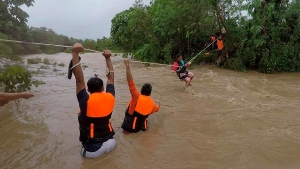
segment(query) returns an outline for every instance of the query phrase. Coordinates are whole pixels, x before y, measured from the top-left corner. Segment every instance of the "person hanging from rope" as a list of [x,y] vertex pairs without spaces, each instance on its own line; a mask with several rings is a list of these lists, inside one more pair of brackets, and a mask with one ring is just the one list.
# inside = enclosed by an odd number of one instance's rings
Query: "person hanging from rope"
[[28,92],[14,93],[10,93],[0,92],[0,106],[3,106],[9,103],[9,101],[10,101],[23,98],[26,99],[28,99],[34,96],[32,93]]
[[[83,51],[83,46],[77,42],[73,47],[72,52],[72,59],[70,65],[69,74],[74,73],[76,81],[76,89],[77,97],[80,109],[78,116],[80,135],[79,139],[82,143],[82,147],[80,152],[83,157],[92,158],[96,158],[101,156],[113,150],[116,145],[116,141],[114,137],[115,133],[111,125],[110,121],[114,106],[115,100],[114,76],[113,67],[110,57],[112,52],[108,50],[104,50],[102,54],[105,58],[107,67],[111,73],[107,77],[106,93],[105,91],[104,93],[103,80],[96,76],[89,79],[87,83],[87,90],[86,89],[82,68],[80,64],[79,53]],[[87,92],[88,89],[90,96]]]
[[180,53],[176,55],[176,60],[173,65],[172,67],[172,71],[176,73],[180,80],[185,81],[186,85],[185,83],[185,88],[188,88],[188,86],[191,86],[191,82],[194,76],[193,72],[187,71],[187,67],[190,66],[191,62],[189,62],[185,64],[184,60],[183,59],[181,54]]
[[217,38],[217,42],[218,54],[218,59],[217,63],[220,67],[221,66],[225,63],[228,58],[228,54],[225,47],[224,40],[224,34],[219,32],[216,33]]
[[150,84],[146,83],[142,86],[141,91],[141,92],[138,91],[133,80],[132,74],[130,68],[128,59],[125,59],[124,62],[126,69],[126,76],[128,84],[132,99],[129,103],[125,112],[125,116],[122,124],[121,127],[125,133],[135,133],[141,130],[144,131],[147,129],[147,119],[149,115],[159,111],[160,107],[160,102],[158,101],[156,105],[151,97],[152,87]]

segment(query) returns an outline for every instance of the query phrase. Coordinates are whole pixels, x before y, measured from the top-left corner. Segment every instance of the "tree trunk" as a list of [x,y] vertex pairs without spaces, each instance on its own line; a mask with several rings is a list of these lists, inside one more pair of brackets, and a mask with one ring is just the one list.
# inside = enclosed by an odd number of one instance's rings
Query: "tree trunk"
[[219,0],[214,1],[217,3],[215,3],[216,7],[215,5],[216,9],[217,17],[219,25],[219,31],[221,32],[220,24],[220,20],[222,24],[226,31],[226,32],[229,36],[231,42],[234,48],[238,47],[236,46],[232,37],[230,34],[230,32],[228,30],[226,25],[225,24],[224,17],[222,16],[221,15],[219,7]]

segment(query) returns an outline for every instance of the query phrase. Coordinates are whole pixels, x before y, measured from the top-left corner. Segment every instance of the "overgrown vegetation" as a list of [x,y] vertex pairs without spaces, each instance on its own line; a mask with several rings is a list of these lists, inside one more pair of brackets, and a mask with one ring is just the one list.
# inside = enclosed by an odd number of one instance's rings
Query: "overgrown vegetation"
[[[44,63],[36,72],[29,72],[24,65],[22,67],[23,61],[20,55],[45,53],[48,54],[53,54],[64,51],[64,48],[59,47],[36,45],[31,45],[23,43],[18,43],[4,42],[0,41],[0,59],[1,63],[0,76],[0,80],[1,90],[8,92],[20,92],[30,90],[33,85],[37,86],[45,83],[32,79],[32,75],[44,73],[40,69],[50,69],[51,62],[48,58],[42,59],[38,57],[27,59],[27,64],[35,64]],[[28,14],[21,9],[20,6],[25,5],[28,7],[33,6],[34,0],[28,0],[24,1],[20,0],[11,1],[5,0],[0,2],[0,39],[16,40],[20,41],[44,43],[58,44],[70,46],[77,42],[83,43],[84,41],[57,34],[52,30],[44,27],[38,28],[32,27],[28,27],[26,21],[27,23]],[[64,64],[60,64],[59,66],[64,66]]]
[[[71,38],[63,35],[59,35],[52,30],[44,27],[38,28],[32,27],[28,27],[26,23],[29,16],[20,8],[21,5],[32,6],[34,2],[33,0],[21,1],[22,0],[8,1],[0,1],[0,38],[32,42],[56,44],[71,46],[77,42],[82,43],[85,48],[100,51],[104,49],[110,49],[116,52],[133,53],[134,57],[143,61],[148,61],[164,63],[172,63],[174,57],[178,52],[182,53],[186,60],[190,59],[203,49],[210,41],[209,36],[221,31],[222,27],[226,29],[225,44],[229,54],[229,60],[225,63],[224,67],[240,71],[245,71],[249,69],[257,69],[264,73],[270,73],[284,71],[300,71],[300,10],[299,12],[300,1],[294,0],[198,0],[152,0],[149,5],[143,4],[143,0],[136,0],[136,3],[130,8],[117,14],[112,20],[111,33],[110,39],[105,37],[96,40],[88,39],[83,40]],[[42,53],[53,54],[59,52],[71,52],[70,48],[12,43],[6,42],[0,42],[0,58],[6,58],[17,61],[21,61],[20,54],[33,54]],[[204,62],[207,63],[215,63],[217,51],[210,51],[210,55],[201,54],[194,63]],[[34,60],[28,60],[29,64],[43,63],[43,61]],[[48,60],[44,60],[45,64],[48,64]]]
[[38,64],[42,62],[42,59],[40,57],[37,57],[33,58],[28,58],[27,61],[28,64]]
[[[114,44],[126,51],[132,51],[136,59],[140,59],[144,61],[154,61],[164,63],[169,63],[173,61],[173,56],[180,52],[188,59],[194,56],[200,51],[210,42],[209,36],[216,32],[220,32],[223,27],[226,29],[225,44],[229,54],[229,59],[224,66],[228,68],[240,71],[244,71],[248,69],[258,69],[264,73],[270,73],[282,71],[300,71],[300,63],[300,1],[292,0],[288,1],[272,0],[257,0],[253,1],[247,0],[213,0],[209,1],[205,0],[152,0],[149,5],[144,5],[142,0],[137,0],[135,4],[129,9],[119,13],[112,19],[111,37]],[[197,59],[198,62],[203,62],[210,63],[216,61],[216,52],[211,50],[210,55],[200,55]]]
[[33,80],[31,76],[31,73],[23,67],[18,65],[14,65],[9,67],[4,70],[2,70],[0,77],[1,86],[3,87],[5,92],[12,92],[10,93],[19,92],[23,92],[29,90],[31,90],[31,88],[33,85],[37,87],[42,84],[44,84],[44,82],[36,80]]
[[66,65],[64,63],[60,63],[59,65],[58,63],[58,66],[63,67]]

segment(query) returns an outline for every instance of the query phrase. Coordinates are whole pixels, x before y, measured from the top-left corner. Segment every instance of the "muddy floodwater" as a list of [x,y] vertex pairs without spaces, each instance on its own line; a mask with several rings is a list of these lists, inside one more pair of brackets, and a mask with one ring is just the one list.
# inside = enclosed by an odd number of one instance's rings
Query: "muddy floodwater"
[[[36,96],[27,100],[21,100],[18,110],[14,102],[0,108],[0,169],[98,169],[102,168],[123,169],[158,169],[162,168],[171,169],[179,168],[192,169],[296,169],[300,168],[300,73],[283,73],[267,75],[254,72],[243,73],[220,69],[215,66],[199,66],[191,70],[196,75],[192,83],[194,95],[184,90],[184,83],[178,79],[169,66],[153,66],[147,67],[139,63],[131,63],[134,80],[139,89],[146,82],[151,83],[153,87],[152,98],[161,101],[161,108],[159,112],[148,117],[149,127],[147,131],[134,134],[124,135],[120,127],[123,121],[125,109],[130,97],[125,75],[125,67],[120,59],[112,57],[115,73],[116,102],[112,118],[112,125],[116,133],[115,136],[117,143],[115,150],[97,159],[87,159],[80,156],[79,127],[77,120],[78,106],[75,90],[75,79],[68,80],[66,74],[68,63],[71,58],[70,54],[61,53],[53,55],[34,55],[26,56],[25,60],[30,57],[48,58],[57,65],[34,64],[30,66],[30,70],[40,71],[33,77],[47,83],[31,90]],[[105,62],[101,54],[86,54],[81,55],[86,81],[97,73],[106,83],[105,72]]]

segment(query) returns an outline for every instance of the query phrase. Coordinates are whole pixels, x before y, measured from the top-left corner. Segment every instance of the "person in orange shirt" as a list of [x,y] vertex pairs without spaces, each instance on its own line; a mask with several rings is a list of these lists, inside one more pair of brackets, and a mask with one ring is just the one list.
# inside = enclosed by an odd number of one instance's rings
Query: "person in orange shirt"
[[[87,91],[85,86],[85,85],[83,72],[79,61],[80,61],[79,53],[83,52],[83,48],[81,44],[77,43],[73,45],[72,54],[72,59],[69,66],[72,69],[69,69],[68,77],[70,80],[73,72],[76,79],[76,89],[77,97],[80,109],[78,116],[79,128],[80,134],[79,141],[83,144],[80,152],[83,157],[92,158],[96,158],[101,156],[113,150],[116,145],[116,141],[114,137],[115,133],[111,125],[110,121],[114,106],[115,101],[114,74],[113,70],[113,66],[110,59],[111,53],[109,50],[105,50],[102,54],[105,58],[107,68],[111,71],[107,78],[106,92],[104,92],[103,81],[98,77],[93,77],[88,80],[87,84]],[[88,89],[90,96],[87,92]]]
[[125,58],[124,63],[126,67],[126,76],[129,88],[132,98],[128,105],[127,110],[126,108],[124,120],[121,127],[125,133],[135,133],[141,130],[144,131],[147,129],[147,118],[149,115],[159,111],[160,107],[160,105],[159,100],[156,105],[151,97],[152,87],[149,83],[145,83],[142,87],[141,92],[138,91],[133,80],[129,64],[129,60]]
[[[221,66],[225,63],[228,58],[228,56],[227,52],[225,48],[224,42],[223,39],[224,41],[224,36],[223,34],[218,32],[218,33],[215,34],[218,36],[217,43],[218,53],[218,57],[219,57],[217,62],[219,66]],[[225,58],[224,56],[225,54]]]
[[7,104],[8,102],[9,104],[9,101],[22,98],[27,99],[28,99],[34,96],[32,93],[28,92],[14,93],[10,93],[0,92],[0,106],[3,106]]

